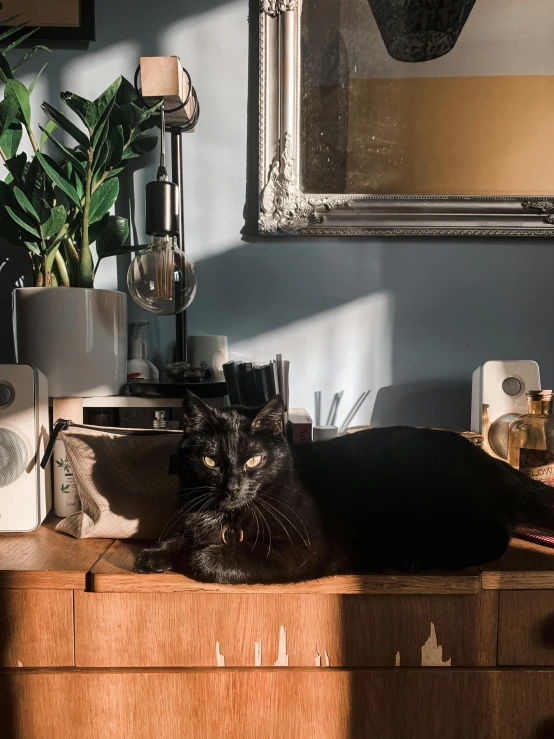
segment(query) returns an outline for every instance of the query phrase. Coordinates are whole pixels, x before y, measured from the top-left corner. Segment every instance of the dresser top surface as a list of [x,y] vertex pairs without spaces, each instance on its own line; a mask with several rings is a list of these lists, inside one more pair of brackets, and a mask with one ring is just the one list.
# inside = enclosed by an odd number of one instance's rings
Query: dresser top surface
[[75,539],[54,530],[58,519],[51,517],[34,532],[19,534],[0,534],[0,588],[59,589],[86,589],[98,592],[235,592],[265,593],[388,594],[469,594],[485,589],[554,589],[554,550],[518,539],[513,539],[508,551],[498,562],[457,572],[440,572],[407,574],[390,572],[375,574],[336,576],[308,582],[283,585],[224,585],[198,582],[174,573],[138,574],[133,572],[134,559],[143,544],[137,541],[102,539]]

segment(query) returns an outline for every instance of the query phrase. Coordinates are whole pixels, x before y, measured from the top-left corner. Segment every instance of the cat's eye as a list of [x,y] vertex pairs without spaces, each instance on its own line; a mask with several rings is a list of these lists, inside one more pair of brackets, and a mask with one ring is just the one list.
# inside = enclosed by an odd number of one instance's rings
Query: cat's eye
[[245,466],[248,468],[253,468],[258,467],[262,460],[262,456],[261,455],[257,455],[248,459]]
[[215,461],[211,458],[207,456],[203,456],[203,463],[209,468],[214,468],[217,466]]

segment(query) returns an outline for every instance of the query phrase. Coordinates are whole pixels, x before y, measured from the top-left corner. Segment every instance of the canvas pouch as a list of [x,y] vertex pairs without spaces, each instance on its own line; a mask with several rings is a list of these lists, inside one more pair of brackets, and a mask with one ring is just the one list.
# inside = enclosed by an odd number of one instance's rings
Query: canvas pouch
[[[79,425],[61,420],[56,423],[51,439],[51,447],[59,433],[65,447],[81,503],[81,510],[61,520],[56,526],[57,530],[78,538],[129,538],[147,540],[158,539],[181,503],[179,495],[180,486],[179,477],[175,472],[175,463],[182,432],[169,430],[142,430]],[[47,461],[48,449],[43,463]]]

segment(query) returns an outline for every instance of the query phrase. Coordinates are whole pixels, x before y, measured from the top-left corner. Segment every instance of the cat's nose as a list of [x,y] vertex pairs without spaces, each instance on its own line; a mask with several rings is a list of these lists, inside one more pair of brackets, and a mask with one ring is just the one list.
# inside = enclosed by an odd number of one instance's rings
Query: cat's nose
[[236,494],[240,489],[240,483],[237,481],[229,481],[227,485],[227,491],[228,495],[232,496]]

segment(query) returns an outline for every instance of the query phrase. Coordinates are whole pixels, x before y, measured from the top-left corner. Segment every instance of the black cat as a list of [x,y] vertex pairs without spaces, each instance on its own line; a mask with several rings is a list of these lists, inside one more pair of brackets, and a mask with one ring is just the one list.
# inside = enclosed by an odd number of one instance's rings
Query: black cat
[[282,401],[277,397],[258,412],[248,409],[213,410],[190,393],[184,403],[185,425],[179,460],[184,505],[167,527],[166,539],[158,546],[145,549],[138,555],[134,569],[139,572],[158,572],[171,569],[198,580],[225,583],[266,583],[291,582],[342,573],[359,573],[389,569],[408,571],[441,569],[455,570],[500,558],[507,547],[515,523],[550,518],[554,491],[496,460],[453,432],[405,427],[376,428],[322,442],[290,447],[282,434]]

